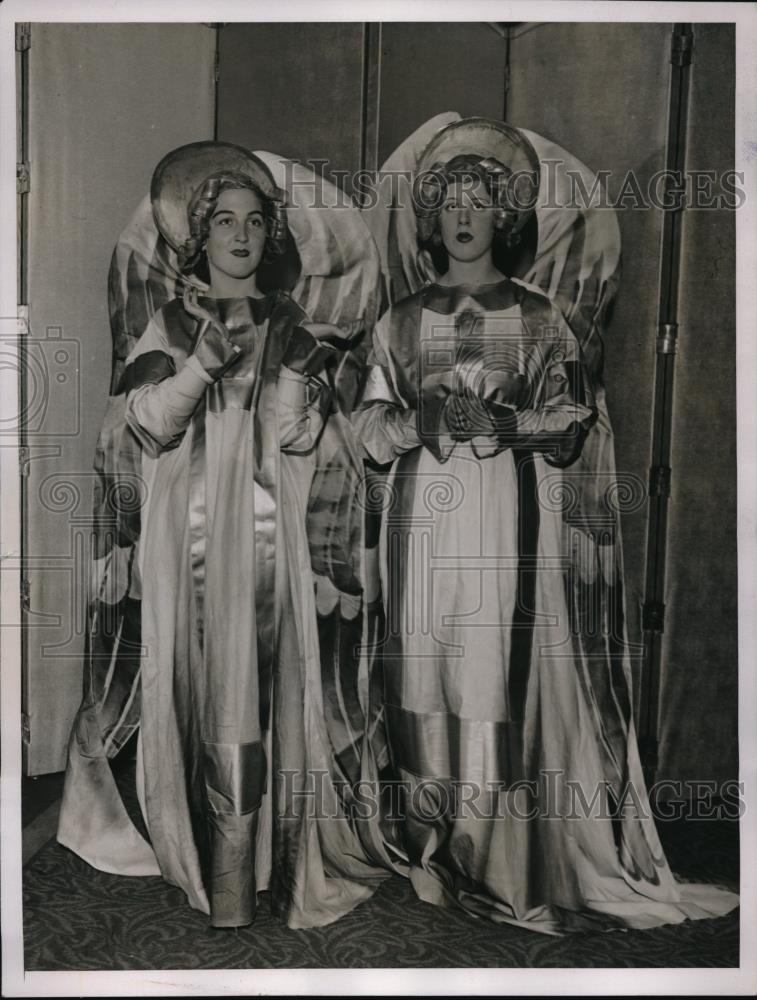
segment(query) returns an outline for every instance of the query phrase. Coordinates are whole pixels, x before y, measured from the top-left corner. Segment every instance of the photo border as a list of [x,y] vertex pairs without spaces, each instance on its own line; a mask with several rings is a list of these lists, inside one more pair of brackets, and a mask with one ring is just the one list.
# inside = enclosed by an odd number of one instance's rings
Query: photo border
[[[209,14],[225,22],[346,21],[443,21],[532,20],[537,13],[542,21],[729,22],[736,23],[736,170],[744,171],[747,199],[737,214],[737,328],[739,627],[739,725],[740,779],[744,784],[745,814],[741,821],[741,963],[738,969],[581,969],[199,970],[98,972],[23,972],[20,787],[21,763],[20,716],[21,709],[20,630],[0,629],[2,732],[1,820],[3,996],[139,996],[273,994],[393,995],[410,993],[448,995],[510,993],[580,995],[619,994],[752,994],[757,988],[757,739],[757,616],[755,607],[757,552],[757,340],[755,336],[757,251],[757,9],[753,4],[713,3],[498,2],[494,0],[379,0],[369,3],[280,0],[276,5],[226,0],[214,3],[132,0],[104,5],[46,0],[6,0],[0,4],[0,214],[3,253],[0,269],[0,318],[16,314],[15,61],[14,22],[200,22]],[[0,442],[0,471],[2,475],[1,558],[17,558],[20,551],[18,461],[11,437]],[[0,417],[18,412],[16,372],[0,371]],[[3,608],[17,608],[21,593],[14,573],[0,573]]]

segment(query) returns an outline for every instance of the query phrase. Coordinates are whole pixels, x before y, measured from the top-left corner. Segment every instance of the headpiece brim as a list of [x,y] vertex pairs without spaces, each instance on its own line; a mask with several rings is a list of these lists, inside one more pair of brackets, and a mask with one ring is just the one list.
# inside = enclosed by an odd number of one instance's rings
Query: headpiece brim
[[423,152],[418,165],[418,174],[448,163],[457,156],[464,154],[474,154],[486,159],[493,158],[516,177],[515,230],[520,230],[534,211],[539,188],[540,168],[539,157],[528,139],[518,130],[506,124],[483,118],[468,118],[448,124],[437,133]]
[[155,220],[161,234],[174,250],[178,250],[190,236],[188,209],[194,194],[206,178],[221,171],[234,171],[248,176],[265,196],[281,198],[283,194],[276,186],[269,170],[263,162],[243,147],[216,141],[204,141],[187,144],[172,151],[163,158],[154,171],[150,193]]

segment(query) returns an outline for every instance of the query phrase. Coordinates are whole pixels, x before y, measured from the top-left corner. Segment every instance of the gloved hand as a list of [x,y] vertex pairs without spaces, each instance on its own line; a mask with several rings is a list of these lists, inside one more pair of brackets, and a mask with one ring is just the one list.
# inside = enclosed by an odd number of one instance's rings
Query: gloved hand
[[453,439],[457,441],[467,441],[479,436],[493,434],[494,426],[485,406],[478,397],[467,393],[463,394],[453,393],[448,398],[444,411],[444,419]]
[[320,372],[330,357],[348,349],[358,340],[363,331],[361,323],[343,329],[333,324],[305,322],[294,329],[282,359],[282,364],[294,372],[306,376],[314,375]]
[[186,285],[183,294],[183,305],[187,312],[198,320],[199,325],[197,338],[192,353],[207,374],[214,379],[220,378],[241,356],[242,350],[229,339],[226,329],[219,319],[198,303],[198,291],[195,286]]
[[186,311],[201,323],[217,324],[218,320],[204,307],[199,304],[199,290],[195,285],[185,284],[182,295],[183,306]]
[[352,323],[339,326],[331,323],[306,322],[301,325],[312,334],[319,342],[329,344],[341,351],[346,351],[356,346],[365,331],[365,325],[364,320],[359,319]]

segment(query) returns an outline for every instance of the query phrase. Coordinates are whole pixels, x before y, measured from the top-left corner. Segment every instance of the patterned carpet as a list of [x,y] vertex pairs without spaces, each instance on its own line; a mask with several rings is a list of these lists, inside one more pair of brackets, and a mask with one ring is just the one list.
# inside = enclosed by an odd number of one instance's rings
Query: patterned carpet
[[[575,933],[559,939],[512,927],[494,925],[456,910],[441,909],[417,900],[408,882],[397,875],[383,883],[372,899],[332,926],[306,931],[291,931],[274,919],[265,893],[254,925],[237,931],[210,929],[205,916],[189,907],[182,892],[155,878],[125,878],[98,872],[52,840],[40,850],[24,869],[25,966],[27,970],[137,970],[160,969],[497,967],[526,968],[597,967],[609,968],[736,967],[739,963],[739,912],[718,919],[684,923],[651,930]],[[685,878],[734,883],[738,880],[738,827],[734,822],[680,823],[662,824],[660,832],[673,869]]]

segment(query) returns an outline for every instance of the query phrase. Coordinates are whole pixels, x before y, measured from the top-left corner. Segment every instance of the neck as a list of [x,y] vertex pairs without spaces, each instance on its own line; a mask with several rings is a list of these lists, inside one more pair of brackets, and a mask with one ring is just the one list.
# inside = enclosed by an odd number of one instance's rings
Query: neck
[[449,266],[447,272],[439,278],[438,284],[449,286],[462,285],[479,285],[495,283],[504,280],[504,275],[494,266],[490,252],[473,261],[458,261],[450,255],[449,260]]
[[240,298],[249,297],[256,298],[261,297],[255,273],[244,279],[238,279],[217,271],[211,267],[211,282],[207,293],[210,298]]

